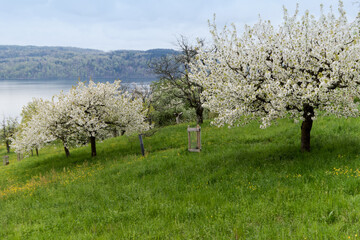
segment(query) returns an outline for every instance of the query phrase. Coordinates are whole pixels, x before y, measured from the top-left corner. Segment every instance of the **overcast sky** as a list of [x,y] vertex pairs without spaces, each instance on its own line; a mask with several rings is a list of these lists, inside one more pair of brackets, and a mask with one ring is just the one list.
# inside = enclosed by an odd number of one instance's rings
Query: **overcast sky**
[[[218,26],[234,23],[239,27],[245,24],[252,24],[256,22],[260,13],[262,19],[271,20],[272,24],[279,25],[282,20],[282,6],[285,5],[292,14],[296,6],[296,2],[300,4],[300,10],[309,9],[312,14],[319,15],[320,3],[324,3],[326,10],[330,4],[337,10],[338,0],[303,0],[299,1],[285,0],[149,0],[6,0],[0,0],[0,45],[68,46],[97,49],[108,51],[113,50],[126,49],[145,50],[155,48],[175,48],[174,44],[176,37],[181,34],[193,39],[200,37],[210,39],[208,31],[207,21],[212,18],[215,12]],[[343,0],[350,21],[354,19],[360,7],[354,4],[355,0]]]

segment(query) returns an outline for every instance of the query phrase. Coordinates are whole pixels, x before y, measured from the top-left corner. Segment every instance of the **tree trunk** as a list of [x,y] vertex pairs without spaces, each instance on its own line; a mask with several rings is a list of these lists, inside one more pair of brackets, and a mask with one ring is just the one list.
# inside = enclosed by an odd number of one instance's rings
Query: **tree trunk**
[[116,128],[114,128],[113,131],[113,137],[118,137],[118,132]]
[[125,130],[121,130],[121,136],[123,136],[124,135],[126,131]]
[[304,104],[303,109],[304,113],[303,114],[304,121],[302,122],[301,129],[301,151],[304,152],[309,152],[310,150],[310,134],[312,127],[313,122],[312,118],[314,115],[314,108],[308,104]]
[[176,119],[176,124],[180,124],[180,117],[182,116],[183,112],[179,113],[175,113]]
[[10,145],[9,140],[6,140],[6,143],[7,153],[10,153]]
[[33,156],[33,149],[31,149],[31,156]]
[[96,138],[92,136],[90,137],[91,149],[91,155],[92,157],[96,156]]
[[204,108],[201,106],[200,106],[196,108],[197,122],[197,124],[202,124],[203,122],[203,114]]
[[[70,152],[66,144],[65,145],[66,141],[63,139],[62,139],[64,150],[67,158],[68,157],[70,156]],[[36,149],[37,151],[37,148]]]
[[38,148],[35,148],[36,152],[36,155],[39,156]]
[[64,145],[64,150],[67,158],[68,156],[69,158],[70,154],[69,149],[65,146]]

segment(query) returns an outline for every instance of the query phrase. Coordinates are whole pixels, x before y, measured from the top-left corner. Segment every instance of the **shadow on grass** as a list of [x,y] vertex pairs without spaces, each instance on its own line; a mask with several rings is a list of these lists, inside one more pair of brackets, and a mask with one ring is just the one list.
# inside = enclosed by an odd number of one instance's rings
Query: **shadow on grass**
[[[225,164],[229,171],[240,171],[250,167],[263,169],[267,168],[273,171],[286,171],[295,167],[300,171],[315,169],[327,169],[339,161],[338,156],[346,156],[346,159],[356,159],[359,152],[360,139],[355,135],[347,134],[331,133],[331,129],[324,133],[315,132],[312,136],[312,149],[310,153],[301,153],[300,148],[300,132],[297,125],[287,124],[272,127],[266,130],[262,130],[255,124],[242,128],[236,128],[230,129],[213,127],[207,123],[202,126],[203,150],[201,154],[193,153],[187,153],[187,124],[162,128],[152,136],[144,138],[145,148],[148,154],[155,155],[161,152],[176,149],[185,149],[180,151],[181,155],[175,158],[199,159],[204,162],[206,168],[213,169]],[[19,179],[24,181],[36,175],[47,175],[51,170],[61,171],[65,168],[70,170],[76,166],[85,163],[92,164],[99,163],[104,164],[109,161],[123,161],[128,156],[141,156],[138,136],[122,136],[97,143],[98,157],[90,157],[90,145],[71,150],[71,155],[68,159],[60,147],[55,151],[44,154],[40,153],[39,157],[31,157],[9,168]]]
[[[352,135],[335,135],[314,136],[312,140],[312,147],[311,152],[301,152],[300,147],[300,138],[297,144],[292,143],[295,141],[272,141],[273,137],[266,136],[261,138],[236,142],[233,145],[228,143],[221,146],[204,146],[204,158],[208,158],[207,167],[215,169],[220,165],[226,165],[230,171],[245,171],[249,168],[256,168],[261,170],[299,172],[306,172],[317,171],[321,169],[325,171],[331,169],[335,166],[360,166],[359,157],[360,138]],[[286,135],[281,138],[291,138],[292,136]]]
[[126,156],[133,155],[139,155],[140,157],[139,150],[134,146],[135,142],[125,136],[98,142],[97,145],[97,150],[98,154],[95,158],[90,156],[91,153],[89,145],[74,149],[70,149],[71,156],[67,158],[60,144],[56,144],[56,150],[54,150],[54,146],[49,146],[40,150],[39,156],[32,156],[25,158],[20,162],[16,162],[15,164],[8,165],[6,170],[16,177],[18,181],[25,181],[34,176],[44,175],[48,174],[52,171],[62,171],[65,169],[70,170],[79,165],[85,164],[94,164],[98,163],[105,164],[109,161],[119,161]]

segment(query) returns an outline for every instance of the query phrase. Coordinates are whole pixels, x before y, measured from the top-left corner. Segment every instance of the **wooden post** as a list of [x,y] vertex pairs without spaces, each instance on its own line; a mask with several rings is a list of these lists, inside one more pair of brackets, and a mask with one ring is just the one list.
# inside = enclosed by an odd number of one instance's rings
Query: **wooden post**
[[5,155],[3,158],[3,165],[9,165],[9,156]]
[[190,127],[188,124],[188,149],[190,152],[191,146],[191,132],[190,134],[191,130],[190,132]]
[[197,135],[197,149],[199,149],[200,151],[201,147],[201,139],[200,135],[201,137],[200,131],[201,129],[199,125],[197,125],[197,130],[198,128]]

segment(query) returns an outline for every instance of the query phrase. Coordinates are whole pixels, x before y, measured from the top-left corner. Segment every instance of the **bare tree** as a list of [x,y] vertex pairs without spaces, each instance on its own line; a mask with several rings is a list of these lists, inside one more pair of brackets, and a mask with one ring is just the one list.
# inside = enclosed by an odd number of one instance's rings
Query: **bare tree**
[[[152,90],[152,106],[155,112],[159,113],[160,115],[167,116],[168,119],[172,119],[174,115],[177,124],[181,123],[180,122],[180,118],[189,108],[184,100],[185,99],[174,97],[175,95],[179,94],[180,90],[176,88],[174,88],[163,83],[163,79],[158,82],[154,82],[151,86]],[[158,120],[158,124],[164,124],[164,119],[159,119],[159,115],[155,114],[156,115],[152,114],[154,118]]]
[[[190,63],[194,61],[197,54],[197,47],[190,44],[187,38],[182,36],[177,40],[177,44],[180,49],[180,53],[176,55],[166,56],[155,62],[150,63],[150,67],[160,78],[163,91],[174,89],[178,89],[178,91],[172,91],[173,97],[181,99],[192,108],[194,109],[196,114],[198,123],[203,123],[203,115],[204,109],[201,102],[200,95],[203,90],[201,86],[195,83],[190,81],[189,75],[191,72]],[[203,45],[203,41],[199,41],[199,44]]]

